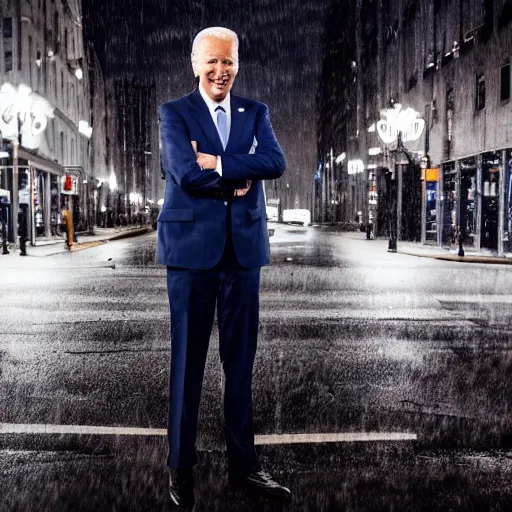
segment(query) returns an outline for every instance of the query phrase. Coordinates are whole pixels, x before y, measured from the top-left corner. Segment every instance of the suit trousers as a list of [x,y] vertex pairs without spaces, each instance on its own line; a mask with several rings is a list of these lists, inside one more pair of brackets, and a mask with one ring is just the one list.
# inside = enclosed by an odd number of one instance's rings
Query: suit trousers
[[206,358],[216,307],[219,333],[219,345],[220,359],[225,376],[224,397],[224,417],[229,473],[244,474],[260,468],[254,445],[252,406],[252,370],[256,351],[259,322],[259,302],[260,268],[243,268],[238,262],[232,245],[230,229],[228,225],[226,245],[221,260],[213,269],[199,270],[167,267],[167,280],[171,319],[171,345],[170,400],[168,430],[169,453],[168,466],[175,469],[191,469],[197,462],[195,446],[200,399]]

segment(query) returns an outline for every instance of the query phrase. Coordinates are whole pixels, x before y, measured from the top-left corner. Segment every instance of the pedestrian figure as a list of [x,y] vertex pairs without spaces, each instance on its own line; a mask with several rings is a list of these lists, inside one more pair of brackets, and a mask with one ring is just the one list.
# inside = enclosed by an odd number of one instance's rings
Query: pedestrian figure
[[120,232],[121,230],[121,220],[119,215],[117,215],[115,221],[116,228],[116,232]]
[[171,320],[170,404],[168,430],[170,481],[170,496],[177,506],[192,506],[194,502],[193,468],[197,461],[195,446],[199,406],[205,362],[216,306],[219,331],[220,357],[225,377],[224,411],[229,483],[233,485],[246,487],[269,496],[288,498],[290,491],[277,483],[261,468],[254,446],[251,388],[259,320],[260,268],[270,262],[264,198],[261,180],[279,178],[285,170],[285,159],[271,127],[268,106],[230,93],[238,68],[238,36],[231,30],[215,27],[203,30],[195,37],[192,48],[192,65],[199,86],[189,95],[160,105],[160,121],[162,166],[167,182],[164,204],[158,219],[158,262],[167,266],[167,281]]

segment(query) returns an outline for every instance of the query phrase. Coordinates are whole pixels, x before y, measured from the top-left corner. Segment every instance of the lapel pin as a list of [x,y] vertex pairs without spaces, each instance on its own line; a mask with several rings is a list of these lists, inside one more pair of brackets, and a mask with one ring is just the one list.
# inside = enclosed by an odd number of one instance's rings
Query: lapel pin
[[238,107],[238,112],[243,112],[246,110],[242,107],[240,107],[239,109]]

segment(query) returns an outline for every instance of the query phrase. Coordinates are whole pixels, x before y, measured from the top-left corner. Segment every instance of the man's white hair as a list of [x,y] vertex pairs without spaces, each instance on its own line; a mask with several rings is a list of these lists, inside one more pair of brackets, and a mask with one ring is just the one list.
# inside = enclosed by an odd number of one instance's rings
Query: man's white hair
[[233,69],[236,76],[238,69],[238,52],[239,42],[237,34],[232,30],[222,27],[209,27],[201,31],[195,36],[192,47],[191,58],[193,70],[196,77],[199,76],[199,64],[197,60],[197,51],[201,40],[205,37],[212,37],[227,40],[232,40],[233,44]]

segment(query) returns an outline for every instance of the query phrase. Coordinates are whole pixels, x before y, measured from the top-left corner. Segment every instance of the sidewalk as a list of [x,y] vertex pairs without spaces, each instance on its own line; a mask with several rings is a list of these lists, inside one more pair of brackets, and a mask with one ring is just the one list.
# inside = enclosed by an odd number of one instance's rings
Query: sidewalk
[[[449,249],[436,246],[424,245],[418,242],[402,241],[397,241],[397,253],[413,256],[431,258],[440,260],[460,262],[475,263],[497,264],[512,265],[512,253],[506,253],[502,256],[498,256],[494,251],[483,249],[479,251],[464,248],[465,255],[462,257],[458,256],[458,248],[453,249]],[[340,229],[333,225],[314,224],[313,228],[325,232],[332,233],[356,240],[367,241],[368,244],[379,245],[379,249],[386,250],[388,245],[388,239],[383,237],[372,240],[366,240],[366,233],[358,231],[347,231]]]
[[[116,228],[101,228],[95,227],[93,235],[77,235],[78,243],[74,243],[70,250],[66,247],[64,234],[60,237],[42,237],[36,239],[36,246],[31,246],[28,242],[26,247],[27,256],[38,257],[45,257],[63,253],[75,252],[112,241],[141,235],[153,230],[150,225],[141,226],[124,227],[120,230]],[[19,258],[20,254],[19,246],[15,248],[11,243],[9,247],[10,254],[6,255],[1,254],[0,249],[0,263],[6,259],[14,257]]]
[[464,248],[464,256],[458,256],[458,249],[447,249],[436,246],[423,245],[418,242],[407,242],[397,241],[397,252],[413,256],[434,258],[435,259],[450,261],[495,264],[499,264],[512,265],[512,253],[505,253],[504,256],[498,256],[490,250],[484,250],[478,251],[470,249]]

